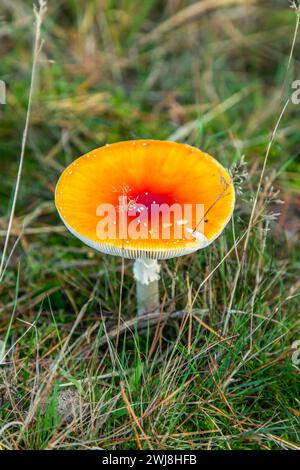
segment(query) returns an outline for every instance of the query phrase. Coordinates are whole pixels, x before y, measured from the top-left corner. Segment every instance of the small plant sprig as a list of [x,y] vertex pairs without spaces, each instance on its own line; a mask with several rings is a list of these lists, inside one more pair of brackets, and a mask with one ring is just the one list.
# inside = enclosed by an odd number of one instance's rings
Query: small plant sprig
[[290,3],[290,7],[295,10],[296,14],[299,15],[300,15],[300,1],[298,0],[291,0]]
[[280,212],[275,212],[269,208],[275,205],[283,205],[284,201],[279,198],[280,193],[280,189],[275,189],[272,183],[273,179],[266,175],[264,185],[262,188],[263,197],[264,205],[264,213],[263,218],[268,222],[272,222],[277,220],[280,216]]
[[246,156],[242,155],[241,160],[233,164],[229,171],[229,173],[232,179],[232,181],[236,190],[237,194],[242,194],[243,190],[243,187],[244,183],[248,176],[247,166],[247,162],[245,161],[245,157]]

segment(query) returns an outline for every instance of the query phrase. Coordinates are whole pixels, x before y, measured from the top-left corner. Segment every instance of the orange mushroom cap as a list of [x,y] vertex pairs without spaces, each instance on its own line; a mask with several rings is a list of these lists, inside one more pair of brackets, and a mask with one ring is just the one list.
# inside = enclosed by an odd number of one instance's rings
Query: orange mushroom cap
[[[96,149],[77,159],[64,170],[56,186],[55,201],[57,209],[66,227],[77,237],[92,248],[105,253],[132,258],[166,259],[191,253],[210,244],[222,231],[230,219],[233,211],[235,200],[234,188],[229,174],[214,158],[198,149],[190,146],[166,141],[148,140],[137,140],[116,143]],[[106,218],[114,227],[113,233],[105,228],[103,208],[112,207],[116,212],[108,212]],[[164,218],[169,207],[191,208],[187,220],[181,212],[172,211]],[[124,222],[127,228],[131,222],[136,230],[134,237],[127,233],[120,236],[120,225],[124,230]],[[157,206],[162,209],[156,212],[156,218],[150,218]],[[168,237],[163,237],[164,229],[168,231]],[[178,237],[178,229],[181,225],[182,231]],[[198,207],[203,209],[199,218]],[[120,205],[120,201],[125,201],[125,206]]]

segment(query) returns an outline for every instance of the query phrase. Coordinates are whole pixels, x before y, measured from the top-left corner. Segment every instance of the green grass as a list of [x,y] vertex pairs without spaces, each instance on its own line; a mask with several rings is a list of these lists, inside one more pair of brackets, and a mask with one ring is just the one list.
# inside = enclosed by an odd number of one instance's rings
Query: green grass
[[[246,232],[268,143],[293,79],[299,79],[299,46],[297,38],[290,68],[288,63],[297,15],[284,1],[271,1],[245,8],[238,5],[211,10],[153,37],[150,33],[176,14],[182,19],[182,10],[193,2],[123,1],[92,2],[68,0],[50,3],[42,28],[43,46],[39,61],[21,184],[7,255],[12,254],[0,287],[0,339],[4,341],[6,355],[0,369],[0,449],[135,449],[299,449],[300,394],[299,369],[291,360],[291,345],[299,337],[299,168],[299,107],[290,103],[282,119],[273,144],[258,200],[248,244],[244,252]],[[125,260],[121,300],[122,260],[93,252],[65,231],[56,212],[53,200],[54,187],[62,169],[77,157],[104,144],[133,138],[176,139],[202,148],[230,168],[245,154],[249,174],[243,181],[232,223],[212,246],[193,255],[162,263],[161,298],[165,298],[164,316],[180,310],[187,313],[157,324],[141,320],[123,325],[136,316],[135,291],[131,261]],[[0,77],[8,84],[7,104],[0,107],[0,240],[3,247],[16,179],[32,66],[33,15],[30,3],[13,0],[2,9],[0,20]],[[115,332],[120,301],[122,316],[120,341],[117,346]],[[189,297],[193,302],[192,336],[189,342]],[[281,215],[274,222],[269,214],[280,211]],[[26,223],[22,236],[18,239],[24,219]],[[286,200],[284,206],[277,203],[278,198]],[[279,197],[270,186],[281,190]],[[284,96],[280,94],[286,76]]]

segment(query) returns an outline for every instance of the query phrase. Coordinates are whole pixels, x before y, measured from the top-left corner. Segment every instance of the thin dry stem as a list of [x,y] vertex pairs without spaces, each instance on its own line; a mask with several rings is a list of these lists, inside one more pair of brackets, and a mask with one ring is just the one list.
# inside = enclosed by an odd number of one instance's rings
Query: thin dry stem
[[33,61],[32,65],[30,86],[28,102],[24,129],[22,139],[20,158],[16,182],[13,199],[9,220],[0,266],[0,283],[2,280],[5,272],[4,267],[5,259],[15,212],[16,205],[20,184],[23,166],[28,133],[33,95],[37,68],[37,64],[42,45],[41,36],[41,27],[47,8],[46,0],[39,0],[39,5],[38,9],[34,4],[34,12],[36,24],[35,25],[35,37],[33,51]]

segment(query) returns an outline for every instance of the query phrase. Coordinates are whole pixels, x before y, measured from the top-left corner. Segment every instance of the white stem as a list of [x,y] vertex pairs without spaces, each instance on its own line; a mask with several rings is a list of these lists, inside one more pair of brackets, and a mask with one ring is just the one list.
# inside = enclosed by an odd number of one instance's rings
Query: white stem
[[137,298],[138,314],[141,315],[151,312],[158,311],[160,307],[158,281],[160,277],[159,275],[160,267],[157,260],[143,259],[136,259],[134,263],[133,271],[134,275],[137,285]]

